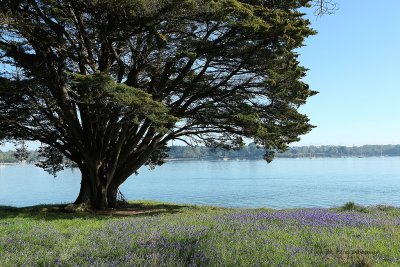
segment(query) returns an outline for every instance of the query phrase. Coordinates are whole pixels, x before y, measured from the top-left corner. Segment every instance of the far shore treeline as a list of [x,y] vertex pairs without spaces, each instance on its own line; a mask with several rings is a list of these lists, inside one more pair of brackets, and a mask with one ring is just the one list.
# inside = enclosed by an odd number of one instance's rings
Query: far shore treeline
[[[326,145],[322,146],[310,146],[292,147],[287,151],[283,153],[278,153],[276,157],[283,158],[297,158],[346,157],[365,157],[396,156],[400,156],[400,145],[376,145],[352,146],[353,147],[341,146]],[[252,143],[239,150],[228,151],[222,148],[211,148],[203,146],[169,146],[169,160],[208,160],[231,159],[244,159],[255,160],[262,159],[265,152],[264,148],[259,148],[254,144]],[[14,157],[15,151],[10,150],[8,151],[0,151],[0,163],[18,163],[18,160]],[[28,163],[33,163],[39,161],[39,155],[38,151],[29,151],[29,156],[26,161]]]

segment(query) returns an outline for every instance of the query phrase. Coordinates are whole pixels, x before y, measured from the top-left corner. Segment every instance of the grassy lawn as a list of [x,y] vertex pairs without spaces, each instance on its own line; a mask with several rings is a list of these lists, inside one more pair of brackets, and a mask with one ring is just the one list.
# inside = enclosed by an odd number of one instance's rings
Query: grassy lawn
[[62,213],[59,206],[38,206],[27,208],[0,207],[0,266],[393,266],[400,265],[400,209],[382,206],[364,208],[351,204],[335,209],[298,209],[288,210],[252,209],[229,209],[210,207],[186,206],[153,202],[133,202],[127,211],[116,214],[70,213]]

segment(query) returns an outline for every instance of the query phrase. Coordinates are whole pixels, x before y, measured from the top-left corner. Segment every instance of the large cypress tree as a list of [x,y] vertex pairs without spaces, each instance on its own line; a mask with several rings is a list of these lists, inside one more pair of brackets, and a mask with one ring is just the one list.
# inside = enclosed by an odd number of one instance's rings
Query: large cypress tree
[[144,164],[159,165],[167,154],[167,144],[170,140],[197,141],[209,145],[230,148],[241,146],[245,137],[266,149],[266,160],[273,158],[272,150],[285,150],[289,143],[299,140],[299,135],[309,132],[312,128],[307,117],[297,110],[314,92],[302,80],[307,71],[299,65],[295,50],[302,46],[305,38],[315,32],[309,28],[309,22],[298,9],[310,5],[306,0],[71,0],[0,0],[0,131],[6,140],[35,140],[47,145],[40,150],[48,158],[39,165],[52,172],[62,169],[66,162],[75,164],[82,173],[81,191],[75,203],[102,209],[116,206],[118,187]]

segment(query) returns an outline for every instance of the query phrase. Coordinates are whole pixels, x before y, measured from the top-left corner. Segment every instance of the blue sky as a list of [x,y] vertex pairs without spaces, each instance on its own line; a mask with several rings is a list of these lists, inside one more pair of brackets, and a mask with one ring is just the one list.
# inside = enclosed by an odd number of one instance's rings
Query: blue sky
[[308,115],[312,123],[317,126],[312,132],[302,138],[301,142],[295,145],[327,145],[400,144],[400,109],[399,105],[400,97],[400,17],[398,13],[400,9],[400,0],[388,0],[380,2],[368,0],[335,0],[340,5],[335,14],[317,18],[311,15],[309,17],[318,34],[307,39],[305,47],[299,50],[301,63],[310,70],[305,80],[313,88],[321,93],[309,99],[308,103],[301,108],[302,112]]

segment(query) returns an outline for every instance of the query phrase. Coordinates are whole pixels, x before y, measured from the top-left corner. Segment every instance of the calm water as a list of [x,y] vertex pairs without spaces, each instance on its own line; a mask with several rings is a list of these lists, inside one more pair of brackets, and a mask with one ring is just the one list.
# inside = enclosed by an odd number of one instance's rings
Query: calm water
[[[400,158],[352,158],[330,159],[277,159],[269,165],[262,161],[190,161],[170,162],[151,171],[146,168],[141,169],[138,176],[133,176],[124,183],[121,189],[127,199],[147,199],[181,203],[212,205],[235,207],[266,207],[281,208],[304,207],[329,207],[341,205],[348,201],[353,201],[364,205],[385,204],[400,206]],[[0,166],[0,205],[24,206],[47,203],[62,203],[73,202],[79,191],[80,175],[79,171],[64,171],[54,178],[40,169],[30,165]]]

